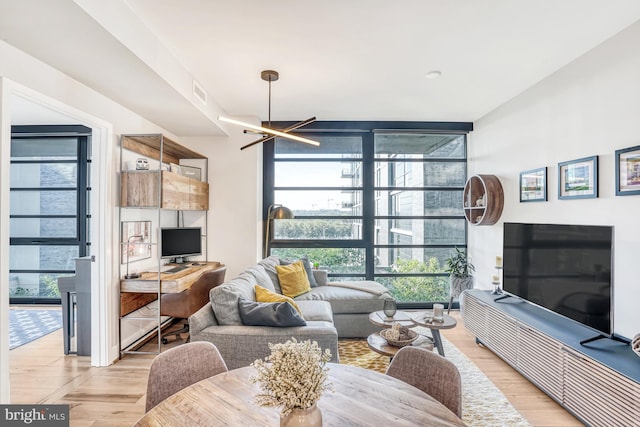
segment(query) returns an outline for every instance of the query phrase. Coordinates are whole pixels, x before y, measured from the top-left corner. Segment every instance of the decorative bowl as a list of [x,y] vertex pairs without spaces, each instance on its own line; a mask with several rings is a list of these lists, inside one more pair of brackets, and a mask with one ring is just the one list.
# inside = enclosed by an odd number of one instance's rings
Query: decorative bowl
[[632,348],[636,355],[640,357],[640,333],[639,333],[635,335],[631,342]]
[[379,334],[391,345],[395,347],[403,347],[411,344],[418,338],[418,334],[414,331],[404,326],[400,328],[400,335],[397,340],[389,337],[392,332],[391,328],[381,330]]

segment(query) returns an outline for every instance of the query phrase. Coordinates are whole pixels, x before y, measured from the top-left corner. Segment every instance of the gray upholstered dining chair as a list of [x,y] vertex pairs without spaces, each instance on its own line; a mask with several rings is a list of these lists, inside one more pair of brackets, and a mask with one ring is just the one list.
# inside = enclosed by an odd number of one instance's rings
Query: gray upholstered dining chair
[[462,417],[462,389],[460,373],[455,365],[444,357],[430,351],[416,347],[407,346],[400,349],[393,358],[387,370],[386,374],[401,380],[420,389],[434,398],[451,410],[457,417]]
[[152,362],[148,377],[145,412],[147,412],[163,400],[186,387],[208,377],[227,371],[227,366],[215,345],[209,342],[190,342],[170,349],[158,355]]

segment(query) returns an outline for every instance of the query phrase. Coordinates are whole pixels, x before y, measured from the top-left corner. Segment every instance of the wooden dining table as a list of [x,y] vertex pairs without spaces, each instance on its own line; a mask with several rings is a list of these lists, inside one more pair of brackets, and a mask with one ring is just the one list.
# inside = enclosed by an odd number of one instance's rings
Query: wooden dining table
[[[374,371],[348,365],[328,364],[330,368],[328,377],[333,389],[324,393],[317,403],[322,412],[323,426],[441,426],[464,426],[463,421],[447,408],[429,395],[414,387],[395,378]],[[135,426],[278,426],[280,418],[279,408],[262,407],[254,402],[254,396],[260,391],[259,384],[250,382],[250,377],[256,373],[254,367],[244,367],[210,377],[181,390],[154,407],[136,422]]]

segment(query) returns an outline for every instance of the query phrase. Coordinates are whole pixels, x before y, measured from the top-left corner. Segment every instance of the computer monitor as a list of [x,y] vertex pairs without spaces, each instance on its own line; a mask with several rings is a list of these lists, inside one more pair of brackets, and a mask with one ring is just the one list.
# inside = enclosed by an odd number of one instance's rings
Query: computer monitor
[[202,236],[200,227],[182,227],[180,228],[161,228],[161,257],[172,259],[177,263],[186,262],[186,258],[190,256],[202,255]]

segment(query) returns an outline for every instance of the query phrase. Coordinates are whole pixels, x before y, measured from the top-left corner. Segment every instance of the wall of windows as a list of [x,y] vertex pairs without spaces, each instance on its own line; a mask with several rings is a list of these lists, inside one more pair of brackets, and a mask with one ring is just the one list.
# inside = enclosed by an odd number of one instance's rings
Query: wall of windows
[[265,146],[264,165],[264,218],[270,204],[280,204],[292,209],[295,219],[272,221],[273,237],[270,245],[272,254],[290,258],[306,255],[321,268],[329,269],[331,280],[375,280],[385,285],[400,302],[406,305],[422,305],[438,301],[448,301],[448,276],[444,271],[444,260],[452,254],[455,247],[466,247],[466,224],[462,210],[462,192],[466,178],[466,135],[472,124],[395,123],[361,122],[351,124],[343,122],[321,122],[306,130],[305,135],[320,142],[320,148],[279,138]]

